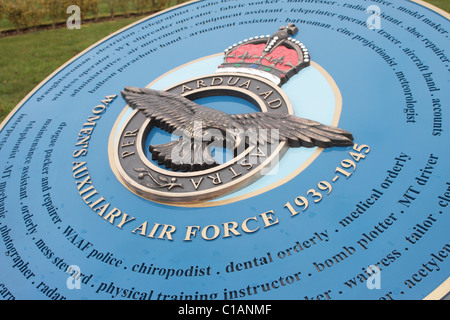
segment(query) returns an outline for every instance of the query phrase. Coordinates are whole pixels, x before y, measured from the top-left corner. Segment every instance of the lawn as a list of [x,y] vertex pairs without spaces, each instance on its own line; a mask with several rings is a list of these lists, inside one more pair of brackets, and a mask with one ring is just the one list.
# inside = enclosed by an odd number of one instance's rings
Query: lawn
[[[115,31],[142,18],[134,17],[132,18],[121,18],[113,21],[83,24],[81,30],[69,30],[65,28],[28,33],[0,38],[0,121],[38,84],[55,70],[67,61],[94,43]],[[429,2],[450,12],[450,0],[430,0]]]
[[105,22],[84,24],[80,30],[69,30],[65,28],[41,31],[0,38],[0,121],[38,84],[54,71],[67,61],[94,43],[119,29],[128,25],[139,19],[135,17]]
[[450,1],[448,0],[430,0],[426,1],[448,12],[450,12]]

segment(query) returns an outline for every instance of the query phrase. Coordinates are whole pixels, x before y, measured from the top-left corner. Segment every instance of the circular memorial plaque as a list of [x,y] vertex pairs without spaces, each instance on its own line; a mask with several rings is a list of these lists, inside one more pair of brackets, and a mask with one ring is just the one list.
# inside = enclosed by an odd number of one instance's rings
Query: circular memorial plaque
[[449,14],[420,1],[237,1],[192,1],[144,19],[104,39],[62,66],[30,93],[2,124],[0,135],[0,271],[0,296],[4,299],[199,300],[440,299],[449,292],[450,221],[449,118]]

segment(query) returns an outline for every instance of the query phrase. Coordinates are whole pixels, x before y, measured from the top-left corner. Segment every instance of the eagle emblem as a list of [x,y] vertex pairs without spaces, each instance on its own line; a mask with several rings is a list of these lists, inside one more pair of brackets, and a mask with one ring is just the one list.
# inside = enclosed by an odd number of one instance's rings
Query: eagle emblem
[[[338,146],[353,146],[353,137],[351,133],[342,129],[322,124],[318,122],[287,114],[258,112],[238,114],[230,114],[200,105],[180,95],[164,91],[157,91],[152,89],[127,87],[122,91],[122,95],[130,107],[140,110],[147,117],[158,127],[170,133],[176,132],[181,136],[180,140],[161,145],[149,146],[153,159],[173,170],[190,171],[204,170],[217,165],[210,150],[211,145],[219,143],[236,149],[243,144],[250,145],[266,144],[267,142],[276,143],[275,139],[279,141],[287,141],[290,147],[319,147],[326,148]],[[221,132],[215,136],[214,132]]]
[[[222,63],[218,67],[215,73],[185,80],[163,90],[147,88],[127,87],[122,90],[122,95],[127,104],[123,119],[119,118],[116,123],[121,128],[112,132],[112,168],[121,183],[141,197],[158,202],[178,205],[204,203],[246,187],[273,170],[289,148],[324,148],[353,146],[353,135],[346,130],[297,116],[289,99],[281,87],[304,68],[310,66],[310,55],[305,45],[293,37],[299,30],[294,24],[279,28],[273,35],[254,36],[232,45],[224,50]],[[233,111],[215,104],[206,106],[196,100],[217,96],[236,97],[250,103],[257,110],[240,113],[238,109]],[[160,144],[152,143],[150,133],[156,126],[172,135],[172,141]],[[221,152],[229,159],[219,159]]]

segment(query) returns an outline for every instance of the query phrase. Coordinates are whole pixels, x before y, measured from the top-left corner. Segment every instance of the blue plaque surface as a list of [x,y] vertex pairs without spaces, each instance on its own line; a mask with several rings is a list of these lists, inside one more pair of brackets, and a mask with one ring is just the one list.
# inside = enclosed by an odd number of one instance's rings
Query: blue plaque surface
[[[56,71],[26,97],[3,123],[0,134],[0,296],[4,299],[230,300],[377,299],[440,299],[449,292],[450,217],[449,120],[449,15],[421,1],[311,1],[307,0],[223,1],[193,1],[144,19],[95,44]],[[200,193],[183,202],[165,197],[185,178],[198,191],[205,182],[225,186],[224,175],[218,171],[190,177],[181,172],[169,173],[149,155],[148,145],[170,142],[173,136],[157,128],[151,129],[139,150],[146,166],[158,168],[166,175],[146,177],[149,188],[164,187],[165,194],[140,192],[124,174],[119,160],[133,155],[127,148],[139,134],[131,129],[133,110],[120,94],[127,87],[168,90],[184,83],[184,91],[209,89],[220,82],[233,94],[208,94],[195,100],[199,104],[231,113],[256,112],[255,105],[242,98],[253,84],[267,85],[288,101],[286,112],[350,131],[354,138],[354,146],[323,148],[287,148],[273,169],[260,172],[262,177],[221,189],[210,197]],[[224,72],[221,67],[228,50],[241,41],[263,38],[292,23],[300,29],[291,39],[308,50],[301,53],[308,64],[281,86],[257,75]],[[251,166],[242,159],[240,168],[226,166],[231,154],[217,149],[214,156],[237,181]],[[259,149],[254,157],[268,156]],[[251,94],[268,98],[268,92]],[[267,108],[276,107],[274,98]]]

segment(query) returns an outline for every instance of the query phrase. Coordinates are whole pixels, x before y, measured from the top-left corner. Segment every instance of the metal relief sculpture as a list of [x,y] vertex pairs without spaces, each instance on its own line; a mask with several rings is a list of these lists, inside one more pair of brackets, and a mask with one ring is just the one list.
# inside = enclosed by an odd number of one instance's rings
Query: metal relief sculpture
[[[320,147],[327,148],[337,146],[353,146],[352,134],[342,129],[324,125],[314,121],[287,114],[268,113],[260,112],[240,114],[227,114],[221,111],[205,107],[195,103],[184,97],[173,93],[142,88],[125,88],[122,95],[130,106],[141,111],[154,122],[156,126],[170,133],[177,131],[183,136],[180,140],[161,145],[150,146],[153,157],[161,163],[174,170],[191,171],[203,170],[217,165],[209,149],[212,137],[211,129],[217,129],[222,134],[215,137],[215,142],[232,137],[232,140],[225,141],[224,146],[230,146],[236,149],[242,142],[251,145],[264,144],[268,142],[275,143],[274,139],[288,142],[290,147]],[[191,151],[183,153],[183,150]]]
[[[174,203],[189,203],[210,200],[251,183],[262,170],[277,161],[289,147],[318,147],[325,148],[353,146],[353,135],[348,131],[294,115],[289,100],[280,87],[301,70],[310,65],[310,54],[302,42],[290,37],[298,32],[297,26],[291,24],[286,27],[282,27],[272,35],[251,37],[229,47],[224,51],[224,60],[215,74],[185,81],[163,91],[146,88],[126,87],[122,92],[123,97],[134,112],[126,123],[116,146],[116,158],[121,178],[130,189],[140,195],[151,200]],[[195,103],[195,99],[219,95],[234,96],[250,101],[260,112],[231,114]],[[154,126],[179,137],[172,142],[149,146],[152,160],[157,161],[157,166],[149,162],[143,150],[147,136]],[[217,162],[212,153],[212,147],[224,148],[232,151],[235,158],[222,164]]]

